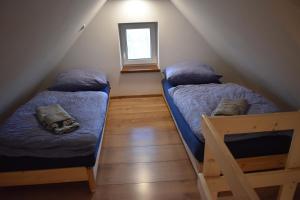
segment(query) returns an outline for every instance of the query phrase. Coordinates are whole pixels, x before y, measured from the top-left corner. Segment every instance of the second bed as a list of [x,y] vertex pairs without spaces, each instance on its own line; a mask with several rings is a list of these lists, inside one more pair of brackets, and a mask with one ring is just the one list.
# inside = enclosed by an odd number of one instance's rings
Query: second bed
[[[214,83],[208,84],[180,85],[173,87],[166,79],[162,79],[162,84],[164,96],[172,116],[176,124],[178,130],[182,138],[196,171],[199,172],[201,168],[200,164],[204,159],[205,142],[201,132],[201,115],[204,114],[209,116],[216,107],[222,98],[235,99],[245,98],[249,102],[250,106],[247,114],[259,114],[273,112],[277,112],[278,110],[276,106],[260,95],[248,89],[233,83],[223,84],[218,84]],[[263,133],[239,136],[225,137],[225,142],[235,158],[254,158],[273,155],[277,155],[280,159],[284,159],[284,155],[289,151],[292,133],[285,131],[286,132]]]

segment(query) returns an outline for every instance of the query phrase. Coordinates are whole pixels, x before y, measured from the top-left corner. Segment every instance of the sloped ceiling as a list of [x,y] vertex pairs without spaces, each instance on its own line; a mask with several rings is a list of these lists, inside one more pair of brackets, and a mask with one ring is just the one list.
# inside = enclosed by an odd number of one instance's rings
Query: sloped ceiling
[[105,2],[107,0],[51,0],[47,1],[35,0],[28,0],[24,1],[16,0],[2,0],[0,3],[0,22],[1,26],[0,43],[0,90],[1,94],[0,109],[0,114],[2,114],[15,102],[39,84],[45,77],[57,64],[65,54],[69,48],[81,33],[80,29],[83,24],[88,24]]
[[300,105],[300,9],[299,0],[271,0],[228,0],[224,1],[214,0],[171,0],[174,4],[193,25],[223,59],[229,63],[242,75],[249,81],[257,86],[262,87],[272,93],[279,97],[291,106],[299,109]]

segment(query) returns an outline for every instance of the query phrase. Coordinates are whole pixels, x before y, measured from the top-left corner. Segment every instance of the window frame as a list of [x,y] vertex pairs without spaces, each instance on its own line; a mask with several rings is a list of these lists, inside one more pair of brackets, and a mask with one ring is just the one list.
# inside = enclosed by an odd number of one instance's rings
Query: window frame
[[[158,23],[156,22],[141,22],[137,23],[119,23],[118,25],[119,29],[120,49],[122,64],[123,66],[130,65],[156,64],[157,66],[158,60],[158,27]],[[129,29],[144,29],[149,27],[150,31],[150,42],[151,54],[151,58],[139,59],[128,59],[128,51],[126,34],[126,30]]]

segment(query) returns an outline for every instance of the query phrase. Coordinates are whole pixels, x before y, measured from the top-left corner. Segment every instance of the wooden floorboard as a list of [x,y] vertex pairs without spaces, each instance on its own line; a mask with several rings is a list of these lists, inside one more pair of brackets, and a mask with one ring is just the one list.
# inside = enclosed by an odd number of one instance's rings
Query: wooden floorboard
[[135,147],[131,147],[109,148],[103,148],[101,154],[102,152],[101,163],[104,164],[109,164],[128,163],[151,162],[169,161],[184,160],[188,160],[184,147],[180,144],[175,145],[165,145],[157,146]]
[[107,124],[108,127],[106,131],[108,131],[118,133],[126,132],[126,130],[130,130],[139,128],[139,129],[143,128],[156,129],[163,130],[168,132],[172,132],[176,131],[175,126],[171,120],[160,120],[156,121],[152,120],[153,121],[152,124],[148,122],[144,121],[127,123],[122,123],[122,121],[118,121],[117,123],[112,121],[109,121]]
[[106,135],[104,138],[103,145],[104,149],[106,147],[119,147],[138,146],[146,146],[161,145],[180,144],[181,142],[180,138],[177,134],[169,133],[164,134],[150,133],[142,133],[134,132],[129,134],[115,135]]
[[108,184],[113,184],[136,183],[152,182],[167,181],[190,180],[196,180],[196,175],[189,161],[187,160],[181,160],[179,161],[153,162],[149,163],[141,163],[119,164],[104,164],[100,165],[100,173],[97,179],[97,184],[101,185]]
[[102,186],[98,187],[99,193],[95,194],[96,199],[106,200],[110,199],[123,200],[199,200],[199,195],[197,190],[195,181],[173,181],[169,182],[144,183],[136,184],[130,184],[114,185],[110,185]]
[[[152,123],[154,123],[157,121],[164,120],[168,121],[169,119],[169,115],[165,112],[160,111],[156,112],[148,113],[144,113],[134,114],[136,113],[130,114],[122,114],[115,116],[109,116],[108,118],[110,121],[111,119],[113,123],[120,123],[120,122],[124,123],[141,122],[145,122],[146,119],[148,123],[154,122]],[[159,112],[160,112],[162,113],[159,115],[156,114]],[[138,116],[139,115],[141,116]]]

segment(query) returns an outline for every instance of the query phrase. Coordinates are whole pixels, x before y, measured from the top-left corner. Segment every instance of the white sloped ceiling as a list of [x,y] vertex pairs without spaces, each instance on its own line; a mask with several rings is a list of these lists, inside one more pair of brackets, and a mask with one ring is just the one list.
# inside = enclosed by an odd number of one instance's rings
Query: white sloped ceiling
[[16,0],[2,0],[0,3],[0,53],[1,57],[0,62],[0,90],[1,94],[0,109],[0,116],[11,106],[18,100],[39,84],[56,65],[61,59],[69,48],[81,33],[80,29],[83,24],[88,24],[105,2],[107,0],[51,0],[47,1],[41,0],[28,0],[24,1]]
[[228,0],[224,1],[216,0],[171,0],[174,4],[193,25],[223,59],[229,63],[249,81],[257,87],[261,87],[280,98],[294,108],[299,109],[300,104],[300,7],[299,0]]

